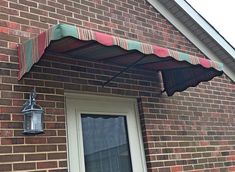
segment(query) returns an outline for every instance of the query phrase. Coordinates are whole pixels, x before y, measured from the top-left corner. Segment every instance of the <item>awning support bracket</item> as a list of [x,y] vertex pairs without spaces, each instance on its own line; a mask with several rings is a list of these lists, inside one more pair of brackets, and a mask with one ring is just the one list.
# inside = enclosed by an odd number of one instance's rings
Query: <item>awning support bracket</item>
[[123,73],[137,65],[141,60],[144,60],[142,59],[146,56],[144,55],[142,56],[136,61],[129,65],[118,73],[116,74],[111,78],[102,84],[102,87],[106,86],[108,84],[113,80],[119,76]]

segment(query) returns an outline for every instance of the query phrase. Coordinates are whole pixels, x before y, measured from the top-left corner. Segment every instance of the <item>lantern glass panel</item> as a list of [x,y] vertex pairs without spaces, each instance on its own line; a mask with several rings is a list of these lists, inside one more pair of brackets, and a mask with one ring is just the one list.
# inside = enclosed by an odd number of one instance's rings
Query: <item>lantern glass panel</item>
[[32,113],[30,112],[25,114],[24,115],[24,119],[25,117],[24,122],[24,128],[25,132],[28,131],[32,130],[31,129],[31,121]]
[[42,131],[42,112],[40,111],[34,111],[32,117],[31,125],[31,129],[37,131]]
[[43,112],[40,110],[37,111],[33,111],[26,113],[25,114],[24,132],[27,133],[31,134],[36,133],[34,134],[38,133],[42,133],[43,131],[43,123],[42,125],[43,118],[42,120],[43,116]]

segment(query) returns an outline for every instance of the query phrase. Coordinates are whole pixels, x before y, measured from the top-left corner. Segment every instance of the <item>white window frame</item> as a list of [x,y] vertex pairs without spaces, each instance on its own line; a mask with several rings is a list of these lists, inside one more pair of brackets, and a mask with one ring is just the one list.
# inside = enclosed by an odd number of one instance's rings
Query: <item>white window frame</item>
[[81,120],[81,114],[93,114],[100,115],[98,114],[117,115],[122,115],[126,116],[127,125],[129,141],[131,160],[133,172],[147,172],[145,156],[144,151],[143,142],[137,105],[136,99],[128,98],[118,98],[103,96],[76,94],[67,93],[66,95],[67,123],[67,129],[68,151],[68,164],[70,172],[85,172],[84,154],[83,143],[82,131]]

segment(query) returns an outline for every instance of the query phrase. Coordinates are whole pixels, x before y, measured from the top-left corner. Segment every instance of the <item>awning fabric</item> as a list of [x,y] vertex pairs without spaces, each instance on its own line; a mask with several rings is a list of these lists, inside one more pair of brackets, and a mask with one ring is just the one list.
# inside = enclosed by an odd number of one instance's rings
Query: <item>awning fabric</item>
[[[25,73],[29,72],[33,64],[37,63],[45,52],[52,53],[59,53],[63,55],[78,58],[112,63],[124,66],[128,66],[134,62],[137,62],[134,67],[137,67],[159,71],[161,70],[166,93],[170,96],[172,95],[177,91],[182,91],[191,86],[196,86],[199,82],[211,80],[215,76],[223,75],[223,64],[221,63],[198,57],[187,54],[155,45],[152,45],[122,38],[98,32],[77,27],[72,25],[64,24],[59,24],[52,27],[34,38],[33,38],[18,46],[19,70],[18,79],[20,80]],[[138,61],[141,57],[142,59]]]

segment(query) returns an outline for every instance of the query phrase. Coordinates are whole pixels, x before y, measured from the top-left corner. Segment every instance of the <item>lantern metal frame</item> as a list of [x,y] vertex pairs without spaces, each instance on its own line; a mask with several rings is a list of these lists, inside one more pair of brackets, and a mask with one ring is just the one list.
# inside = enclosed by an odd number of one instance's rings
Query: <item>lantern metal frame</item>
[[36,93],[35,88],[30,94],[28,99],[23,106],[21,111],[24,115],[24,129],[23,134],[28,135],[35,135],[44,133],[43,125],[44,115],[44,111],[42,107],[36,104]]

